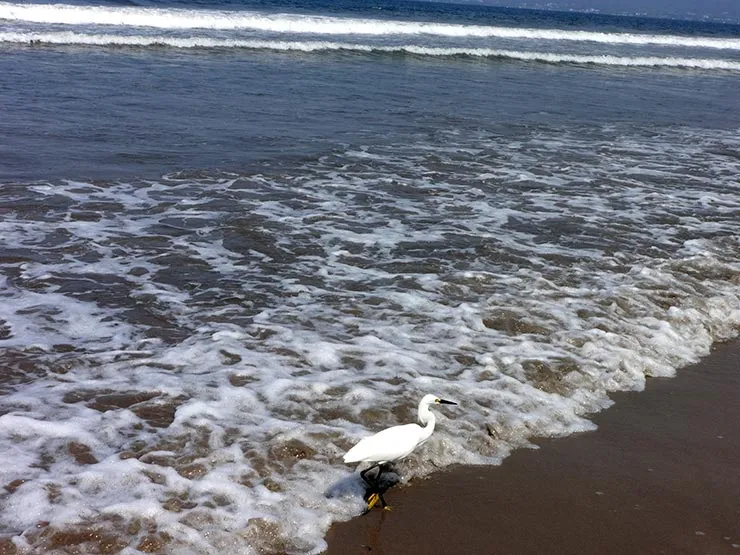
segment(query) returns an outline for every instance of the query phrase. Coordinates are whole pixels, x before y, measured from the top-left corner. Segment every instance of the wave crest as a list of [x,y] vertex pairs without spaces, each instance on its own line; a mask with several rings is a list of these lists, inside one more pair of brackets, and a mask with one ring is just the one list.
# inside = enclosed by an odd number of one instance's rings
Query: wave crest
[[580,55],[545,52],[507,50],[485,48],[426,47],[414,45],[387,46],[323,41],[279,41],[220,39],[205,37],[184,38],[161,36],[133,36],[127,35],[85,34],[68,32],[48,33],[18,33],[6,32],[0,34],[0,43],[15,43],[94,46],[166,47],[192,49],[204,48],[259,50],[314,53],[333,52],[403,54],[422,56],[495,58],[548,63],[585,64],[631,67],[668,67],[740,71],[740,63],[732,60],[668,57],[638,57],[607,55]]
[[295,14],[262,14],[258,12],[118,7],[95,7],[91,6],[20,4],[0,2],[0,19],[35,23],[77,25],[103,25],[173,29],[250,30],[267,32],[300,34],[394,36],[424,35],[463,38],[493,38],[547,41],[571,41],[629,45],[655,45],[659,46],[740,50],[740,39],[650,34],[615,33],[573,30],[518,28],[497,26],[471,25],[301,15]]

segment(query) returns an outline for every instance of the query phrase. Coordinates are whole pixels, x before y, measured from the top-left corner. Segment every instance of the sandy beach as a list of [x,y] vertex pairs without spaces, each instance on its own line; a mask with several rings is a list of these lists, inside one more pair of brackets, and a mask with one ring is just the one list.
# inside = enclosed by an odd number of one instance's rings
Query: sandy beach
[[499,467],[458,467],[386,492],[385,497],[393,511],[375,510],[351,521],[334,525],[327,535],[329,555],[371,553],[378,555],[429,553],[489,554],[494,553],[624,553],[707,554],[740,553],[740,341],[717,345],[711,354],[697,364],[681,369],[675,378],[650,380],[645,391],[613,394],[615,405],[594,417],[598,430],[565,438],[538,440],[539,450],[518,450]]

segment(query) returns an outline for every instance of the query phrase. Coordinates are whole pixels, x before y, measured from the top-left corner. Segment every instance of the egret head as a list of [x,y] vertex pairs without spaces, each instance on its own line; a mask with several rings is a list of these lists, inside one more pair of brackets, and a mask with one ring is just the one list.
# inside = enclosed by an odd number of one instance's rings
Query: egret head
[[429,406],[433,404],[442,404],[457,405],[457,403],[447,400],[443,399],[438,396],[431,394],[426,394],[422,399],[420,404],[424,406]]

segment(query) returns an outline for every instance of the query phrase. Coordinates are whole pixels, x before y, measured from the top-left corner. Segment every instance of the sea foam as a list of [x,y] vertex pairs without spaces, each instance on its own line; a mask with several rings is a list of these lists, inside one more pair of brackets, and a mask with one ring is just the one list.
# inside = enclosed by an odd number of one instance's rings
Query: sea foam
[[740,39],[667,35],[524,28],[478,25],[444,24],[436,23],[289,14],[265,14],[256,12],[119,7],[103,7],[54,4],[30,4],[0,3],[0,19],[38,23],[74,25],[102,25],[172,29],[254,30],[278,33],[335,35],[429,35],[445,37],[500,38],[545,41],[572,41],[617,44],[675,46],[683,47],[740,50]]
[[630,67],[666,67],[740,71],[740,62],[735,60],[648,56],[589,55],[566,54],[552,52],[520,51],[480,48],[429,47],[414,45],[388,46],[320,41],[284,41],[217,39],[205,37],[182,38],[161,36],[95,35],[68,32],[48,33],[0,33],[0,42],[32,44],[79,45],[92,46],[167,47],[191,49],[210,48],[314,53],[331,52],[405,54],[417,56],[442,57],[466,57],[537,62],[556,64],[579,64]]
[[[243,174],[177,174],[150,181],[15,185],[0,189],[7,211],[0,224],[5,244],[14,253],[2,289],[5,327],[0,342],[12,379],[0,401],[0,480],[8,493],[0,501],[0,527],[31,552],[50,552],[55,531],[95,530],[99,537],[125,538],[130,546],[152,541],[168,552],[320,552],[330,522],[359,514],[364,506],[361,481],[340,457],[357,439],[386,426],[413,421],[419,396],[430,391],[460,403],[439,416],[436,434],[396,469],[403,481],[458,463],[495,464],[536,437],[557,437],[595,428],[588,416],[610,405],[610,391],[642,388],[650,376],[669,376],[708,353],[713,343],[737,336],[740,326],[737,161],[738,140],[735,131],[704,133],[674,127],[643,132],[606,129],[522,129],[516,137],[438,131],[401,144],[346,148],[314,159]],[[43,213],[12,209],[17,206],[44,206]]]

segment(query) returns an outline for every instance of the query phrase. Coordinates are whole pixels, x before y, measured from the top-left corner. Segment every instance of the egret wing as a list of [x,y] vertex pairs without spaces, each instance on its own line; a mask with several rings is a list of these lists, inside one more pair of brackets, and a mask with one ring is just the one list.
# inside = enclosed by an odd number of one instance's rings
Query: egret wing
[[410,454],[422,440],[422,428],[416,424],[406,424],[385,429],[371,436],[364,438],[345,454],[344,463],[363,462],[382,462],[398,460]]

